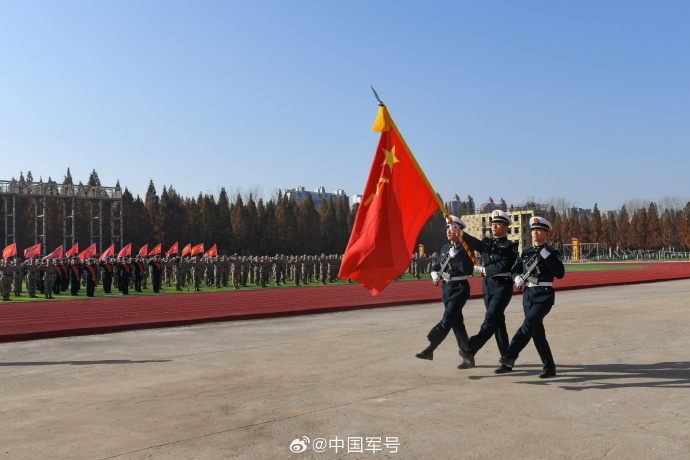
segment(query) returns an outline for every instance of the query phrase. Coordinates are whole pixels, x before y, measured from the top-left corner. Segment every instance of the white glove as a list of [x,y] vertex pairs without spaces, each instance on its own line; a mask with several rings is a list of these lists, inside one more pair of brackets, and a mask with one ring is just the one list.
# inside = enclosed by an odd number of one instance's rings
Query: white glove
[[431,272],[431,276],[434,283],[437,285],[441,278],[439,274],[439,273],[434,271],[435,272]]
[[514,279],[514,283],[515,287],[519,289],[520,287],[524,285],[524,277],[523,279],[522,275],[519,275]]
[[485,274],[485,268],[483,265],[479,264],[474,267],[474,270],[482,275]]
[[541,257],[544,259],[548,258],[549,257],[551,253],[544,247],[540,252]]
[[449,250],[449,253],[452,258],[454,258],[460,251],[456,249],[452,246],[451,246]]

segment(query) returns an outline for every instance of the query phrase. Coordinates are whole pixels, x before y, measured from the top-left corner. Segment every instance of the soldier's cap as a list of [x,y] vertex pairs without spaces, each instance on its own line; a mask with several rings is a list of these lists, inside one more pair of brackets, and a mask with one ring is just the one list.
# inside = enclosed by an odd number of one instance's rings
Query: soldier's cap
[[530,224],[530,229],[534,229],[538,228],[543,229],[547,231],[551,231],[552,227],[552,225],[545,218],[537,216],[531,218],[529,222]]
[[490,223],[497,222],[502,222],[507,224],[508,225],[512,225],[512,220],[508,214],[501,210],[494,210],[491,215]]
[[[466,224],[458,217],[453,215],[449,216],[454,223],[452,226],[453,229],[463,229],[463,231],[466,227]],[[447,223],[445,228],[451,227],[451,223]]]

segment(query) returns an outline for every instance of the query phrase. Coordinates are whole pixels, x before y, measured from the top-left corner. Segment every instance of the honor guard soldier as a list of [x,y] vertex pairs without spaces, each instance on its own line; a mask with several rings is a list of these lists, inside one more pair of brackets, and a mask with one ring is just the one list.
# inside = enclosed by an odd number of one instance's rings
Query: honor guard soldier
[[101,278],[102,280],[104,293],[108,294],[111,293],[111,289],[113,281],[113,265],[108,258],[103,259],[105,260],[100,261],[98,265],[101,267]]
[[163,265],[160,261],[160,257],[157,253],[152,260],[148,262],[151,269],[151,276],[153,292],[158,293],[161,287],[161,274],[163,269]]
[[89,297],[94,297],[97,274],[98,268],[95,263],[95,258],[91,257],[85,265],[83,265],[83,273],[86,280],[86,295]]
[[[486,310],[484,321],[478,333],[469,339],[469,349],[466,353],[462,348],[459,352],[465,361],[458,368],[465,368],[474,367],[476,354],[494,334],[499,350],[499,356],[505,356],[509,343],[509,337],[507,332],[504,312],[513,295],[513,284],[511,276],[511,271],[516,262],[518,251],[518,242],[512,242],[507,239],[507,231],[512,222],[510,216],[503,211],[494,210],[491,217],[491,230],[493,237],[480,240],[466,233],[461,235],[469,248],[480,253],[482,262],[474,270],[483,275],[482,288]],[[496,373],[509,372],[509,368],[502,366]]]
[[144,275],[145,271],[145,267],[141,255],[137,255],[135,258],[135,262],[131,265],[133,269],[134,281],[134,288],[136,292],[142,292],[142,282]]
[[535,245],[523,252],[518,263],[512,271],[512,276],[515,286],[519,289],[524,289],[523,296],[523,308],[525,316],[523,324],[512,339],[506,353],[498,360],[502,365],[512,369],[520,353],[532,338],[543,364],[543,371],[538,377],[547,378],[556,376],[556,367],[545,333],[543,322],[546,315],[550,312],[555,300],[555,294],[552,284],[554,278],[562,279],[566,272],[558,251],[550,247],[546,243],[547,236],[552,227],[550,223],[542,217],[535,217],[530,219],[531,236]]
[[77,257],[73,257],[70,265],[69,266],[69,274],[70,288],[70,292],[72,296],[77,296],[80,287],[81,273],[81,266]]
[[130,278],[132,274],[132,268],[129,262],[129,258],[121,258],[117,264],[118,284],[118,288],[122,293],[124,295],[128,295],[129,291],[129,286]]
[[435,285],[442,281],[442,298],[445,308],[441,321],[431,329],[427,336],[430,344],[426,349],[415,356],[421,359],[433,360],[433,352],[446,337],[451,330],[454,332],[459,348],[465,351],[469,350],[468,337],[464,324],[462,309],[470,296],[470,286],[465,276],[473,272],[473,263],[469,256],[460,243],[455,231],[464,229],[466,225],[461,219],[455,216],[451,216],[453,223],[446,226],[446,235],[450,243],[441,249],[439,261],[432,268],[431,276]]

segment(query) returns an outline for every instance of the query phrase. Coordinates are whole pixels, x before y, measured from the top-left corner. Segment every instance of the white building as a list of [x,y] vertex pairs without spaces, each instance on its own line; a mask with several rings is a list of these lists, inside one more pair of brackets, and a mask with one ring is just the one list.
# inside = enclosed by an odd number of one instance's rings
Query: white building
[[325,192],[325,187],[321,186],[313,191],[306,191],[304,187],[300,186],[291,189],[287,189],[281,190],[281,193],[297,203],[300,204],[306,201],[308,196],[311,195],[312,199],[317,210],[323,200],[326,202],[332,198],[334,202],[347,195],[345,191],[341,189],[338,189],[331,193]]

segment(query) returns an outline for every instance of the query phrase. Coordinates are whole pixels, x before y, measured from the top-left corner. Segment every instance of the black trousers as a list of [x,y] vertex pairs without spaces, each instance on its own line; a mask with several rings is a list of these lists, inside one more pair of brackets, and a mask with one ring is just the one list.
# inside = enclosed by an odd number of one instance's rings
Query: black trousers
[[523,307],[525,318],[522,325],[513,338],[506,353],[507,356],[513,359],[517,359],[520,353],[532,339],[542,361],[544,370],[555,370],[556,366],[545,334],[545,329],[543,325],[543,321],[546,315],[550,312],[552,305],[548,304],[527,302],[523,302]]
[[504,356],[507,352],[509,344],[509,337],[507,331],[504,313],[512,297],[492,296],[484,294],[484,299],[486,310],[484,321],[478,333],[469,339],[470,353],[474,355],[480,350],[494,334],[499,350],[500,356]]
[[459,347],[465,350],[469,351],[468,337],[464,323],[464,319],[462,313],[462,309],[469,298],[470,294],[469,282],[465,281],[459,281],[443,282],[443,291],[442,298],[445,307],[441,321],[431,329],[427,336],[432,347],[435,348],[444,340],[451,330],[454,332]]

